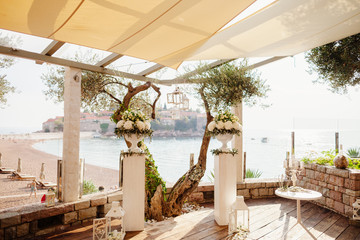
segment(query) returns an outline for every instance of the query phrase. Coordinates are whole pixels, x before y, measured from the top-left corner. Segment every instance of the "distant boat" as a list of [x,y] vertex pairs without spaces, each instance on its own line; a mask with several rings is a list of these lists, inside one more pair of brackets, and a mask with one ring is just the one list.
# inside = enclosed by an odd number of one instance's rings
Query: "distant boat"
[[251,138],[251,140],[255,140],[255,138]]
[[267,137],[263,137],[261,140],[262,143],[267,143],[268,142],[268,138]]
[[93,136],[91,137],[96,138],[101,138],[101,135],[99,134],[93,134]]

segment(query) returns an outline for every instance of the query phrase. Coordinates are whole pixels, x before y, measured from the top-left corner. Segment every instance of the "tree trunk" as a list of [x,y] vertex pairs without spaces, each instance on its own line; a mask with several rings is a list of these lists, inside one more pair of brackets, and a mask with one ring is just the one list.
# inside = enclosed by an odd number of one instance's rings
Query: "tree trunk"
[[181,215],[182,211],[182,207],[185,201],[189,196],[197,187],[202,177],[204,176],[206,168],[207,153],[211,137],[206,134],[206,130],[208,125],[213,119],[207,102],[204,95],[200,90],[200,94],[204,102],[205,108],[207,115],[207,123],[206,125],[199,156],[197,164],[188,170],[175,184],[172,189],[163,209],[163,214],[168,217]]

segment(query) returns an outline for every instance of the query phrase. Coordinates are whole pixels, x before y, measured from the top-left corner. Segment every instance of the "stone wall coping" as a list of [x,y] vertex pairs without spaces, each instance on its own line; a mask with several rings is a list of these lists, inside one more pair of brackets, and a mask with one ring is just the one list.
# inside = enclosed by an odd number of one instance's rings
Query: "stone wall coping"
[[360,181],[360,170],[358,169],[348,169],[350,168],[344,169],[339,169],[333,166],[321,165],[313,163],[309,164],[305,164],[304,167],[307,169],[316,170],[314,171],[318,170],[321,172],[323,172],[322,168],[323,169],[325,168],[326,173],[335,175],[343,177],[349,177],[349,175],[351,179],[359,179]]

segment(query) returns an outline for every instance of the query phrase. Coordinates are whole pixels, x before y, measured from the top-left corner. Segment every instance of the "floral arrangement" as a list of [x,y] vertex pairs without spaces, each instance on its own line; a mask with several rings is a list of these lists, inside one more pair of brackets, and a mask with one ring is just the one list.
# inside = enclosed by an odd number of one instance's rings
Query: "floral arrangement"
[[150,122],[146,116],[142,113],[138,111],[134,111],[130,109],[129,109],[125,111],[124,111],[122,116],[122,120],[118,121],[116,126],[115,133],[119,136],[129,135],[133,134],[151,136],[153,132],[154,131],[150,129],[151,126]]
[[213,136],[215,136],[221,134],[233,134],[240,135],[242,128],[241,124],[239,122],[239,118],[237,117],[233,114],[228,111],[224,111],[226,112],[220,112],[215,116],[214,121],[210,122],[208,126],[208,133]]
[[117,230],[112,231],[114,232],[110,232],[107,239],[110,240],[120,240],[124,239],[125,234],[122,231],[118,232]]
[[214,155],[219,155],[220,153],[231,154],[234,156],[236,154],[238,154],[238,150],[233,148],[234,149],[227,150],[229,151],[225,151],[221,149],[215,149],[211,150],[211,153]]

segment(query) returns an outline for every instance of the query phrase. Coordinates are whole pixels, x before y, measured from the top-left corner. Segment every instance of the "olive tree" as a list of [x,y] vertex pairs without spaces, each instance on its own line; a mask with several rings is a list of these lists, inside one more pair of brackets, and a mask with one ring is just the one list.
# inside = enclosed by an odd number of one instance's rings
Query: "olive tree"
[[306,58],[310,66],[311,70],[317,72],[320,78],[314,82],[316,82],[329,85],[332,91],[338,93],[346,93],[349,86],[355,86],[360,84],[360,33],[313,49],[306,53]]

